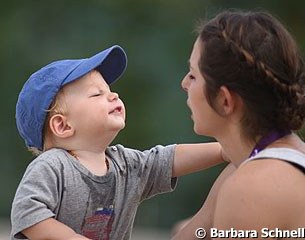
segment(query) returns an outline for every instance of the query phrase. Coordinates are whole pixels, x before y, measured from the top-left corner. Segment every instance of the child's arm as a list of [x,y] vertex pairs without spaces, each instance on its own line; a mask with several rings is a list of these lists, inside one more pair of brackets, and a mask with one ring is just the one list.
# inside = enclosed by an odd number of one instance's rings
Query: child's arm
[[173,172],[171,176],[176,177],[198,171],[204,169],[206,169],[210,167],[218,164],[224,162],[224,158],[223,154],[222,149],[219,143],[203,143],[201,144],[178,144],[176,147],[173,168]]
[[49,218],[38,223],[22,231],[22,232],[28,239],[33,240],[89,240],[89,239],[76,233],[76,232],[67,226],[53,218]]
[[67,225],[53,218],[57,215],[61,200],[61,195],[64,191],[65,182],[62,182],[67,175],[62,173],[64,169],[63,164],[64,160],[62,157],[61,152],[55,150],[47,153],[44,153],[30,163],[26,170],[18,187],[12,204],[11,216],[12,228],[11,233],[14,239],[24,238],[24,234],[28,239],[41,240],[88,240],[88,239],[76,233],[68,223]]

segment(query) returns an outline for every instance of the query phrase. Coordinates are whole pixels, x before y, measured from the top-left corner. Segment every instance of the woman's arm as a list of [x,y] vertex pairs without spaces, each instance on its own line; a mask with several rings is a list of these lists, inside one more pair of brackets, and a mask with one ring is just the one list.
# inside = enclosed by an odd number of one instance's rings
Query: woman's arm
[[[195,231],[199,228],[204,228],[207,232],[212,226],[217,196],[220,188],[225,180],[234,173],[236,169],[234,165],[230,163],[221,173],[216,180],[211,189],[206,200],[203,205],[201,209],[180,229],[175,234],[172,240],[199,239],[195,235]],[[205,239],[209,239],[208,235]]]

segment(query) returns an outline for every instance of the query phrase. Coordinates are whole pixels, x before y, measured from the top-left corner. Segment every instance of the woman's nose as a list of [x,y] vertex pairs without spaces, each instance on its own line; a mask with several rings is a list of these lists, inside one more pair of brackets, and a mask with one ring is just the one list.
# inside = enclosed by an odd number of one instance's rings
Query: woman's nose
[[188,86],[187,75],[182,79],[181,84],[181,86],[183,90],[187,92],[188,90]]

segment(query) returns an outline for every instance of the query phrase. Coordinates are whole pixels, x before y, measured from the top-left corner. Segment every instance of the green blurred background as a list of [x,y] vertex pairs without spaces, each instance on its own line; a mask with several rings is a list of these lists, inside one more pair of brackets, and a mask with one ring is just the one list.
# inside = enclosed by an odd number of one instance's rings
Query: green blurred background
[[[190,112],[186,106],[186,95],[180,87],[180,82],[188,70],[188,60],[195,36],[193,31],[196,21],[200,18],[209,18],[224,9],[233,8],[254,10],[265,9],[278,17],[294,35],[304,53],[305,41],[305,1],[301,0],[288,1],[284,0],[253,1],[239,0],[156,0],[152,1],[144,0],[50,0],[21,0],[19,1],[1,1],[0,16],[1,36],[0,40],[1,108],[2,112],[0,120],[1,161],[0,174],[0,217],[8,218],[14,193],[26,167],[33,157],[27,152],[15,126],[15,105],[18,94],[24,82],[32,72],[54,60],[69,58],[80,58],[90,56],[103,49],[117,43],[126,50],[129,60],[129,65],[125,75],[113,87],[124,101],[127,109],[127,125],[114,142],[143,150],[157,144],[164,144],[188,142],[204,142],[213,140],[193,134],[193,124],[190,118]],[[177,221],[195,213],[200,207],[210,188],[223,166],[218,166],[205,171],[181,178],[175,192],[158,196],[143,203],[138,211],[135,226],[169,228]]]

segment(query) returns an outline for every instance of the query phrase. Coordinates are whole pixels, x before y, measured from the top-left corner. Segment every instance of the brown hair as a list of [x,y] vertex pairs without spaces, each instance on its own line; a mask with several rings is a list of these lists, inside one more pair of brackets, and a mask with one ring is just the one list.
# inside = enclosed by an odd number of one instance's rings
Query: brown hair
[[227,11],[219,14],[207,23],[200,26],[198,31],[201,48],[201,55],[199,63],[199,68],[206,81],[206,94],[210,105],[215,109],[213,103],[220,87],[225,86],[239,95],[243,100],[245,108],[242,125],[247,136],[255,137],[266,134],[269,130],[298,130],[303,126],[305,115],[305,101],[304,86],[305,80],[303,60],[300,56],[299,51],[294,40],[282,24],[268,13],[258,12]]

